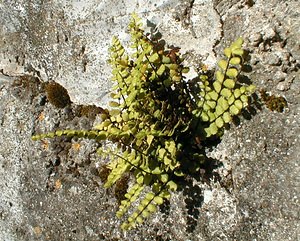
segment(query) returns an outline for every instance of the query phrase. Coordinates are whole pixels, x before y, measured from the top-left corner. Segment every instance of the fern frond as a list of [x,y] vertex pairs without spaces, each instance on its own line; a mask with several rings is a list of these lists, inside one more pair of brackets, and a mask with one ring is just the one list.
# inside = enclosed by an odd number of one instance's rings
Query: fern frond
[[248,105],[248,98],[254,91],[255,87],[252,85],[247,86],[238,83],[238,78],[241,71],[243,60],[243,56],[244,52],[242,48],[243,39],[239,38],[230,46],[224,50],[225,59],[221,59],[218,63],[219,70],[216,71],[214,80],[211,84],[206,76],[200,76],[201,83],[200,86],[202,91],[199,93],[203,98],[199,100],[198,105],[201,108],[200,113],[203,122],[209,123],[207,127],[203,129],[206,134],[206,138],[221,133],[225,125],[226,124],[231,122],[233,116],[239,115],[242,109]]
[[135,227],[136,224],[140,224],[153,213],[157,212],[157,206],[163,204],[165,200],[170,198],[170,193],[168,189],[175,191],[177,187],[177,185],[172,181],[169,182],[165,184],[157,183],[156,182],[153,186],[153,192],[146,193],[144,199],[142,199],[137,208],[121,226],[121,228],[125,230],[129,230]]
[[139,196],[143,190],[145,186],[142,184],[135,183],[132,187],[131,187],[125,195],[125,197],[126,199],[121,201],[121,206],[120,204],[119,209],[116,213],[116,215],[119,219],[120,218],[127,212],[131,205]]
[[107,133],[103,131],[89,130],[74,130],[68,129],[70,130],[58,130],[54,132],[45,133],[37,135],[33,135],[31,138],[35,141],[40,140],[46,138],[51,138],[65,136],[73,138],[74,137],[92,139],[96,139],[94,140],[100,141],[105,140],[107,137]]

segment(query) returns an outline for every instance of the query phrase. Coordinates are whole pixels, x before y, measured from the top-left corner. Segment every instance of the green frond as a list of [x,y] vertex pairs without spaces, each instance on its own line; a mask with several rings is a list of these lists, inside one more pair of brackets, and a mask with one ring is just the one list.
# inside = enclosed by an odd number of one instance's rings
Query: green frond
[[242,46],[243,42],[242,38],[239,38],[228,47],[224,49],[225,58],[220,60],[218,63],[219,70],[216,71],[214,79],[210,85],[206,83],[208,79],[201,76],[198,78],[202,81],[202,85],[205,86],[205,91],[200,93],[200,95],[203,99],[198,106],[200,107],[202,122],[207,122],[208,126],[203,128],[206,134],[206,138],[223,133],[223,129],[226,124],[231,122],[233,116],[240,114],[242,109],[248,105],[248,97],[254,92],[255,88],[253,85],[246,86],[239,83],[239,76],[243,62],[243,53]]
[[[127,230],[134,228],[137,223],[139,224],[143,223],[144,219],[148,218],[151,214],[156,212],[157,210],[157,206],[158,206],[164,203],[164,201],[170,198],[170,192],[166,189],[175,190],[176,190],[175,185],[177,188],[177,186],[174,182],[170,181],[166,185],[162,185],[158,183],[156,183],[155,187],[153,192],[146,193],[144,197],[140,202],[136,209],[121,226],[122,229]],[[120,210],[119,209],[118,214],[122,215],[125,213]],[[126,205],[129,203],[125,200],[124,205]],[[127,197],[129,198],[130,194],[128,193]],[[123,207],[121,203],[122,209]]]
[[45,133],[38,135],[34,135],[30,138],[35,141],[47,138],[61,137],[62,136],[83,138],[90,139],[94,139],[98,141],[101,141],[106,139],[107,135],[107,133],[102,131],[88,130],[58,130],[54,132]]
[[117,164],[115,168],[111,170],[111,171],[107,179],[107,182],[103,186],[107,188],[110,187],[114,184],[121,178],[124,173],[129,171],[131,167],[130,164],[123,159],[122,158],[118,158],[117,160]]

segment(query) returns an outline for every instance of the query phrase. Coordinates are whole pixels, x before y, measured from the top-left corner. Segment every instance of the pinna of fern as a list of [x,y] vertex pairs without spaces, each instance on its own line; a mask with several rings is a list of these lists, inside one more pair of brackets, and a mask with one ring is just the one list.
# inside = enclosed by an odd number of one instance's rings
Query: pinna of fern
[[[256,88],[252,85],[244,85],[238,82],[244,55],[242,47],[243,40],[239,38],[224,50],[225,58],[218,61],[218,68],[213,79],[203,73],[199,73],[198,83],[194,83],[196,88],[191,88],[190,80],[186,80],[184,75],[190,69],[182,64],[183,60],[177,50],[167,48],[144,33],[141,22],[137,15],[133,14],[129,26],[131,38],[131,46],[133,54],[128,54],[118,38],[113,37],[109,61],[112,67],[112,80],[115,84],[111,93],[110,111],[101,115],[102,122],[94,126],[94,130],[65,130],[33,136],[32,140],[65,135],[93,139],[101,142],[105,140],[116,144],[115,146],[103,145],[98,150],[99,155],[110,158],[110,173],[104,186],[108,188],[115,184],[125,173],[131,173],[134,178],[134,183],[128,190],[115,215],[120,218],[126,214],[131,213],[121,227],[126,230],[133,228],[136,224],[141,223],[148,217],[157,210],[157,206],[162,204],[165,200],[170,198],[172,192],[176,191],[178,178],[198,170],[200,166],[206,159],[202,144],[208,139],[222,134],[224,129],[231,121],[233,117],[240,114],[241,110],[247,106],[249,97]],[[130,212],[130,208],[135,201],[139,202],[136,209]],[[146,186],[150,187],[151,191],[144,192]],[[194,89],[200,90],[195,93]]]

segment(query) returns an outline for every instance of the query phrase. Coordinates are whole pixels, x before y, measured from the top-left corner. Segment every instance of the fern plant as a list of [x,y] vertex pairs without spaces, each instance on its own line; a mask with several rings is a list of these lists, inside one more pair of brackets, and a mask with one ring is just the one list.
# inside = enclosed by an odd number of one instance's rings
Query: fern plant
[[[118,38],[114,37],[110,51],[110,63],[112,67],[112,79],[115,83],[111,95],[110,110],[106,113],[101,115],[102,122],[96,125],[93,130],[61,130],[50,133],[32,136],[33,140],[64,135],[75,137],[94,139],[101,142],[105,140],[116,144],[114,145],[102,145],[98,150],[99,156],[111,158],[109,166],[111,170],[104,186],[108,188],[115,184],[125,173],[131,173],[134,177],[135,182],[128,190],[116,214],[119,219],[129,212],[133,202],[139,200],[137,207],[122,224],[121,228],[127,230],[134,227],[157,210],[157,206],[162,204],[165,200],[170,198],[172,192],[176,191],[178,184],[176,180],[186,175],[197,171],[206,159],[204,148],[207,140],[221,136],[225,127],[230,123],[233,117],[240,114],[241,110],[247,106],[249,97],[256,88],[252,85],[246,85],[239,83],[238,79],[243,62],[244,53],[242,47],[243,40],[239,38],[229,47],[224,50],[225,58],[218,62],[218,69],[212,78],[203,72],[199,74],[197,81],[186,79],[184,75],[190,69],[183,65],[181,57],[177,49],[168,49],[157,40],[152,39],[144,33],[141,22],[137,15],[133,14],[129,27],[131,38],[131,46],[133,54],[129,55],[125,50]],[[143,191],[146,186],[150,187],[152,191]]]

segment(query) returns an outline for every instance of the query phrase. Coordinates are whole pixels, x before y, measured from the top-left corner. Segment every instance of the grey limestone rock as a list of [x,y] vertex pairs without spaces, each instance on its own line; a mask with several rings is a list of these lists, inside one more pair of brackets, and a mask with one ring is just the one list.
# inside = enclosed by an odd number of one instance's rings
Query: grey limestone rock
[[[299,1],[289,0],[242,0],[238,1],[212,0],[154,0],[150,1],[116,0],[106,1],[90,0],[74,1],[2,0],[0,4],[0,207],[0,240],[10,241],[41,240],[191,240],[199,241],[220,240],[299,240],[300,235],[299,218],[299,202],[300,182],[299,177],[300,127],[300,50],[299,46],[300,30]],[[182,190],[172,196],[169,206],[163,208],[144,224],[132,231],[124,233],[119,230],[120,221],[114,216],[118,206],[113,189],[105,190],[96,170],[108,160],[100,160],[95,152],[99,143],[83,140],[56,139],[33,143],[29,137],[35,132],[51,131],[60,128],[90,128],[96,119],[84,115],[79,105],[96,105],[104,108],[110,88],[110,68],[107,62],[109,45],[113,35],[118,35],[123,42],[129,41],[126,26],[133,11],[137,12],[143,19],[146,28],[156,27],[169,45],[178,46],[187,57],[187,65],[196,66],[201,61],[212,67],[221,54],[222,49],[240,35],[245,39],[245,46],[250,53],[248,77],[260,88],[264,88],[269,92],[283,95],[289,104],[283,113],[271,112],[265,107],[257,110],[250,120],[241,118],[240,124],[227,130],[219,145],[209,153],[211,157],[221,161],[223,165],[213,168],[214,175],[204,178],[202,182],[188,180]],[[58,82],[67,89],[73,103],[62,109],[57,109],[47,101],[44,88],[45,82]]]

